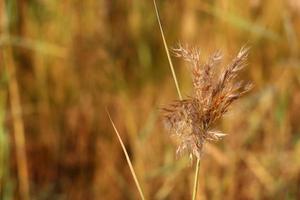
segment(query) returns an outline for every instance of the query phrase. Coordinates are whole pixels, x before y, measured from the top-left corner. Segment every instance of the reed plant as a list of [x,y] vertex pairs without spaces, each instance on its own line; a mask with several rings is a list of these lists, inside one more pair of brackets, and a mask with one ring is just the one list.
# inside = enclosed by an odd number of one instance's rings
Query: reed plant
[[[179,99],[175,101],[168,106],[162,109],[163,113],[163,119],[166,129],[177,138],[178,146],[176,153],[180,155],[187,153],[191,159],[197,158],[192,199],[195,200],[197,195],[200,161],[206,141],[217,141],[227,134],[214,129],[215,124],[228,110],[230,105],[246,93],[253,87],[251,83],[244,84],[242,81],[235,81],[241,69],[243,69],[246,63],[249,48],[245,47],[241,48],[237,55],[233,58],[231,62],[220,70],[218,68],[221,62],[223,56],[219,50],[213,54],[205,61],[202,60],[199,48],[180,45],[176,48],[172,49],[174,55],[190,63],[190,70],[192,75],[193,87],[193,93],[184,99],[183,99],[178,82],[160,19],[156,1],[153,0],[154,8],[167,57],[177,91]],[[110,116],[109,112],[107,112],[111,123],[122,147],[135,182],[142,199],[145,199],[142,189],[138,180],[127,151],[119,134]]]
[[170,133],[176,137],[178,143],[177,154],[188,153],[192,161],[194,157],[197,159],[192,199],[196,199],[198,184],[200,161],[206,141],[217,141],[226,135],[226,134],[213,128],[215,123],[228,111],[229,106],[252,88],[252,83],[244,84],[242,81],[238,82],[235,79],[240,71],[245,65],[248,53],[248,48],[242,48],[232,62],[225,67],[220,72],[217,67],[223,57],[219,51],[215,52],[206,62],[201,62],[200,51],[198,48],[191,48],[180,45],[178,48],[173,49],[175,56],[182,58],[190,63],[190,68],[193,81],[193,93],[185,99],[175,101],[168,106],[162,109],[165,127]]

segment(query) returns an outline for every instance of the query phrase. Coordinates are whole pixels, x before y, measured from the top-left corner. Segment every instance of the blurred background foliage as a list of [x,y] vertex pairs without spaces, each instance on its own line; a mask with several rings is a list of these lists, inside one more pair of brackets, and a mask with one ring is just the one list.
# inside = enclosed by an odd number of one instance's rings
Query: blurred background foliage
[[[21,119],[24,129],[30,199],[42,200],[51,199],[139,199],[138,194],[122,151],[105,112],[105,106],[109,109],[128,150],[137,173],[148,199],[190,199],[193,180],[193,168],[186,157],[176,159],[175,148],[161,123],[159,108],[178,98],[169,68],[155,15],[152,1],[128,0],[119,1],[111,0],[1,0],[0,5],[1,13],[0,60],[0,199],[26,199],[18,176],[17,141],[18,137],[13,128],[16,120]],[[252,92],[232,107],[232,111],[216,126],[230,135],[217,144],[208,145],[201,164],[199,188],[199,199],[300,199],[300,56],[299,52],[300,20],[300,0],[294,0],[203,0],[199,1],[167,0],[157,0],[166,37],[171,48],[179,42],[200,47],[204,59],[218,48],[225,54],[225,63],[235,56],[242,45],[247,44],[251,46],[248,65],[242,73],[242,79],[253,82],[255,86]],[[186,63],[173,58],[181,89],[185,97],[191,92],[191,82]],[[16,78],[21,111],[14,111],[14,96],[9,88]],[[16,76],[10,76],[8,71],[12,66],[16,71]]]

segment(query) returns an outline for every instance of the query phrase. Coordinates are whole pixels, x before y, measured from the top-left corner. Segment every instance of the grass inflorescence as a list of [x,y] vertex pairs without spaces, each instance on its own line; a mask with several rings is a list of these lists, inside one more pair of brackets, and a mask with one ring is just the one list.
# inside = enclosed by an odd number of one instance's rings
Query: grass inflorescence
[[177,48],[173,49],[175,56],[182,58],[190,63],[190,67],[193,81],[193,93],[185,99],[175,101],[167,107],[163,108],[163,114],[165,127],[173,134],[177,136],[179,143],[177,150],[178,155],[184,152],[188,152],[191,157],[194,156],[200,160],[204,145],[206,141],[216,141],[226,135],[220,131],[214,130],[213,127],[216,121],[222,117],[227,112],[230,105],[251,89],[252,84],[243,84],[243,82],[237,82],[236,79],[239,71],[244,67],[248,52],[248,48],[242,48],[232,62],[225,67],[219,72],[217,68],[222,58],[222,54],[218,51],[211,56],[206,62],[202,62],[199,49],[195,48],[186,48],[181,45]]

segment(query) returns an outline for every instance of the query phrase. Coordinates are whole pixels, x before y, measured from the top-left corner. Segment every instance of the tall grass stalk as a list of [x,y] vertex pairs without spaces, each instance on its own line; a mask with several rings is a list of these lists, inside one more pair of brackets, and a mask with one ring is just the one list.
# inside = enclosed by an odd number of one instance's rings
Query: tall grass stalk
[[144,194],[141,187],[136,175],[135,171],[132,164],[129,156],[125,146],[119,133],[111,117],[111,116],[107,109],[106,111],[108,116],[115,132],[117,136],[122,148],[126,158],[128,164],[132,175],[134,180],[137,187],[142,200],[145,200]]
[[200,164],[200,159],[197,159],[195,174],[194,181],[193,193],[192,200],[196,200],[197,190],[198,192],[197,188],[198,190],[198,183]]
[[[158,9],[155,0],[153,0],[153,2],[157,19],[159,26],[163,42],[164,46],[168,59],[170,67],[175,84],[180,101],[181,99],[182,101],[182,97],[180,89],[178,83],[175,71],[173,65],[168,48],[168,47],[164,34],[162,26],[159,15]],[[192,199],[195,200],[196,198],[197,193],[198,181],[200,165],[200,160],[201,159],[197,158],[197,162],[196,167],[194,180],[193,195]]]
[[[14,133],[15,146],[16,150],[16,155],[19,186],[20,198],[24,200],[29,200],[30,198],[29,178],[28,171],[27,163],[26,146],[26,140],[24,127],[24,123],[22,117],[22,109],[19,88],[17,79],[16,74],[16,65],[14,61],[12,48],[9,44],[2,50],[3,62],[8,74],[8,88],[10,99],[10,109],[11,109]],[[7,12],[7,6],[4,2],[2,10],[3,24],[2,24],[4,32],[9,38],[9,31],[8,27],[9,23],[9,16]]]
[[29,193],[29,179],[27,163],[26,146],[26,140],[23,120],[22,117],[22,110],[19,93],[19,89],[17,81],[15,75],[16,77],[15,67],[12,56],[12,51],[10,47],[7,47],[7,49],[3,51],[3,57],[4,63],[8,72],[9,79],[8,83],[10,98],[10,104],[13,121],[14,136],[15,142],[16,154],[19,183],[20,194],[23,200],[30,200]]
[[181,99],[182,101],[182,97],[180,89],[178,83],[177,79],[173,65],[170,54],[168,48],[166,40],[164,34],[160,19],[158,9],[156,3],[156,2],[157,1],[153,0],[156,15],[160,30],[164,46],[166,52],[170,67],[175,84],[180,101]]

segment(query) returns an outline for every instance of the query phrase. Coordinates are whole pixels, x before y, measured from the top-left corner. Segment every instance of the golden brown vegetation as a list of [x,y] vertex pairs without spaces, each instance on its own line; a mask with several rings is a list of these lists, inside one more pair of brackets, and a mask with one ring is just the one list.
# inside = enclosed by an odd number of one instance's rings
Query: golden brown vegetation
[[[10,0],[0,2],[1,15],[0,60],[0,199],[19,199],[23,196],[18,175],[17,146],[13,126],[19,116],[23,120],[26,145],[28,180],[31,199],[138,199],[139,197],[121,148],[105,112],[107,106],[126,146],[147,199],[189,199],[193,182],[193,168],[189,167],[189,160],[185,156],[176,160],[174,153],[175,148],[169,141],[169,136],[165,132],[159,118],[159,109],[176,97],[176,90],[173,84],[151,1],[97,1],[89,0],[85,1],[67,0],[63,2],[49,0],[39,1]],[[204,58],[211,54],[212,50],[219,49],[224,53],[225,64],[246,40],[251,46],[248,67],[241,71],[241,80],[249,80],[255,84],[255,88],[228,112],[222,120],[218,122],[217,127],[229,134],[223,141],[207,146],[201,165],[199,184],[199,199],[297,199],[300,195],[300,124],[300,63],[299,59],[300,9],[299,2],[294,0],[204,1],[167,1],[158,1],[162,22],[169,45],[174,45],[179,41],[200,46]],[[173,59],[175,68],[184,97],[192,93],[189,72],[180,59]],[[22,113],[11,110],[13,98],[8,86],[13,83],[7,70],[11,63],[15,66]],[[4,55],[11,47],[13,63],[4,60]]]

